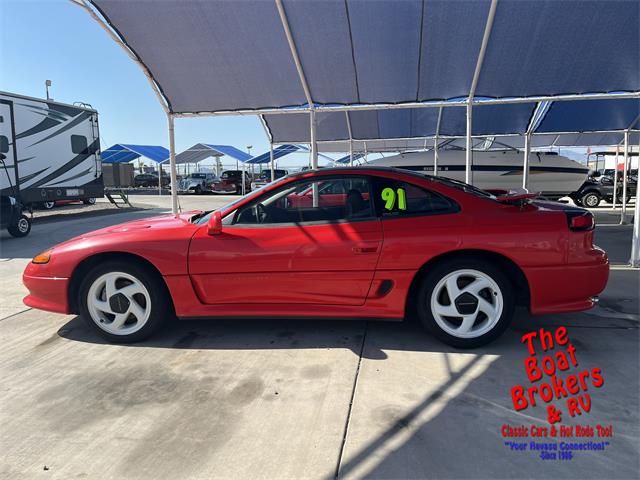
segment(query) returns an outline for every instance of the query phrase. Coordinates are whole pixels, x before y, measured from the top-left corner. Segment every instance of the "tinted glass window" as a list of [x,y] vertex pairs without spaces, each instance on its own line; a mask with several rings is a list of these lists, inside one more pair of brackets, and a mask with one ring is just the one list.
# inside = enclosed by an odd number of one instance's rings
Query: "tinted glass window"
[[5,136],[0,136],[0,153],[8,153],[9,149],[9,145],[8,138]]
[[422,214],[426,215],[433,214],[451,213],[458,210],[457,204],[443,196],[437,193],[406,182],[377,177],[374,182],[374,197],[377,211],[386,217],[393,216],[411,215]]
[[364,177],[349,177],[309,180],[296,182],[268,194],[259,197],[256,201],[237,212],[234,223],[243,225],[254,224],[320,222],[353,221],[370,218],[374,216],[370,195],[370,187],[369,180]]
[[71,142],[72,152],[75,154],[84,154],[88,152],[87,138],[85,136],[75,135],[71,135]]

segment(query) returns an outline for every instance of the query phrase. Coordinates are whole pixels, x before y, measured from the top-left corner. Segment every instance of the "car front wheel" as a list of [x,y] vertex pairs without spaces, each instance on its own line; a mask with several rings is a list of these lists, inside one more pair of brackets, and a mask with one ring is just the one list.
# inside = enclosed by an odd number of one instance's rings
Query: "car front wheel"
[[149,337],[163,325],[169,312],[173,310],[166,287],[158,275],[141,266],[120,262],[108,262],[92,270],[87,277],[80,291],[80,306],[82,315],[89,325],[101,335],[110,341],[120,343],[128,343],[140,341]]
[[512,285],[502,272],[491,264],[480,260],[462,259],[445,262],[437,266],[426,275],[420,285],[417,297],[417,313],[423,325],[443,342],[458,348],[472,348],[484,345],[494,340],[504,332],[511,320],[514,306],[514,295]]

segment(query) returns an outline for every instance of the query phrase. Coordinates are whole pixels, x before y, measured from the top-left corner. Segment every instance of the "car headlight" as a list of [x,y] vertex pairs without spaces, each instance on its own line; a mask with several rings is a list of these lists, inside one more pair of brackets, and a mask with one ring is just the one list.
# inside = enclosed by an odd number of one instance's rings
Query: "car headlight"
[[32,263],[37,264],[45,264],[49,262],[51,257],[52,249],[45,251],[38,254],[32,259]]

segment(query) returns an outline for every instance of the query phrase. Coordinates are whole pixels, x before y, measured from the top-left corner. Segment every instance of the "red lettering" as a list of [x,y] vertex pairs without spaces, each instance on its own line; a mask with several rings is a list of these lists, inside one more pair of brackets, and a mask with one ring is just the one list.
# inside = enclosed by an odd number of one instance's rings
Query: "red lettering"
[[[590,411],[591,402],[590,395],[588,394],[583,395],[585,396],[581,395],[578,397],[580,405],[582,406],[583,411],[588,412]],[[583,403],[583,399],[585,399],[584,401]]]
[[531,405],[535,407],[536,405],[535,397],[535,393],[537,393],[537,387],[533,386],[528,388],[529,401]]
[[545,402],[548,403],[553,397],[553,393],[551,388],[549,384],[545,383],[543,383],[542,385],[541,383],[539,390],[541,399]]
[[583,390],[586,391],[588,390],[585,380],[585,378],[589,376],[589,372],[585,370],[579,373],[580,384]]
[[564,388],[562,379],[558,379],[557,376],[553,375],[552,378],[553,387],[556,397],[559,399],[563,397],[567,397],[568,395],[566,389]]
[[542,328],[540,330],[540,343],[543,350],[544,351],[554,348],[553,337],[550,332],[547,331]]
[[528,403],[524,395],[524,391],[525,391],[524,387],[520,386],[516,386],[511,389],[511,394],[514,407],[516,411],[522,410],[528,407]]
[[568,342],[567,329],[563,326],[562,326],[557,329],[555,333],[556,341],[559,345],[563,345],[567,343]]
[[535,349],[533,345],[533,339],[537,336],[537,332],[531,332],[526,334],[521,337],[521,342],[523,343],[527,342],[527,345],[529,352],[530,355],[535,355]]
[[542,372],[537,366],[537,359],[534,357],[529,357],[524,360],[525,370],[527,374],[529,381],[533,383],[539,380],[542,376]]
[[567,349],[568,354],[569,353],[573,366],[576,367],[578,366],[578,363],[575,356],[575,347],[571,344],[570,344]]
[[603,377],[602,377],[600,368],[594,368],[591,370],[592,382],[593,386],[597,388],[600,388],[604,383]]
[[555,372],[555,365],[554,361],[551,356],[545,356],[542,360],[541,365],[542,363],[542,368],[546,374],[550,376],[554,374]]
[[579,392],[579,388],[577,386],[578,381],[576,376],[575,375],[571,375],[567,377],[566,382],[567,388],[570,394],[576,394]]
[[568,370],[569,368],[569,363],[568,363],[566,355],[562,352],[556,352],[556,359],[559,371],[560,370]]
[[572,417],[576,414],[581,415],[581,413],[578,407],[578,403],[576,399],[577,398],[570,398],[567,400],[567,404],[569,412],[569,413]]

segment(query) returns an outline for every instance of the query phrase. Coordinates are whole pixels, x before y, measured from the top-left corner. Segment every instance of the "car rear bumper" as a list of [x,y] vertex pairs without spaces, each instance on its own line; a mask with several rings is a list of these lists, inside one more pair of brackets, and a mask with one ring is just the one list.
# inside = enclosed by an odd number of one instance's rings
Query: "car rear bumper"
[[41,277],[26,275],[23,275],[23,283],[29,291],[29,294],[23,299],[23,303],[30,307],[57,313],[71,313],[69,310],[67,291],[68,293],[69,278],[63,278]]
[[536,315],[553,314],[586,310],[594,306],[596,297],[605,289],[609,275],[609,263],[606,255],[603,251],[598,261],[590,264],[568,265],[557,267],[531,268],[525,272],[530,286],[531,300],[530,305],[531,313]]

